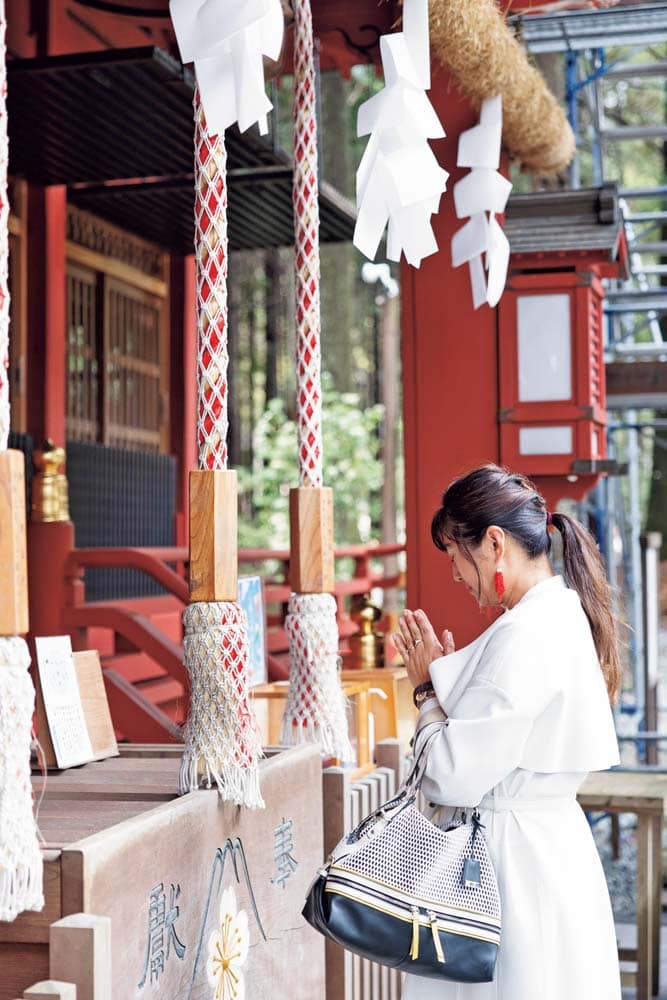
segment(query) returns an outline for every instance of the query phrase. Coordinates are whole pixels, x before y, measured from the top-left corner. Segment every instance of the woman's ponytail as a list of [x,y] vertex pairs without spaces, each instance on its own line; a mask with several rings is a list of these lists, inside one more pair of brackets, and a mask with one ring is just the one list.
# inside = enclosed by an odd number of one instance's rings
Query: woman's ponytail
[[553,526],[558,529],[562,537],[564,573],[567,582],[578,594],[590,625],[595,645],[611,703],[617,702],[621,684],[622,672],[620,660],[617,624],[612,608],[611,588],[607,580],[603,563],[598,550],[590,534],[574,520],[562,513],[554,512],[552,516]]

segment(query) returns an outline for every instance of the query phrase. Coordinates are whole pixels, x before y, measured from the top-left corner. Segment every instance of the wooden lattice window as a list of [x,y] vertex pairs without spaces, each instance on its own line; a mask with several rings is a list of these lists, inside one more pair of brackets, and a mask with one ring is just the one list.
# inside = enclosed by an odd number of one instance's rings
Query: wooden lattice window
[[108,279],[105,290],[105,348],[107,391],[105,421],[105,443],[118,447],[136,448],[148,451],[160,451],[162,417],[161,410],[161,301],[139,290],[133,289],[114,279]]
[[94,271],[70,263],[67,269],[67,364],[66,427],[67,437],[72,440],[90,442],[96,442],[102,440],[102,425],[100,409],[100,372],[97,311],[97,276]]
[[67,278],[68,363],[67,368],[67,438],[76,441],[96,442],[127,449],[156,452],[168,450],[168,382],[166,254],[91,216],[70,208],[68,217]]

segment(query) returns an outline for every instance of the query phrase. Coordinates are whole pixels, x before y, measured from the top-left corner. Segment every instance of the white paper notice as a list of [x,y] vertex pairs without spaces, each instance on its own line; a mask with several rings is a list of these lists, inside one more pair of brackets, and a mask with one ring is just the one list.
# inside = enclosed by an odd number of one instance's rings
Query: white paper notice
[[72,653],[70,636],[50,636],[35,638],[38,669],[44,705],[57,764],[60,769],[91,761],[94,755],[82,706]]

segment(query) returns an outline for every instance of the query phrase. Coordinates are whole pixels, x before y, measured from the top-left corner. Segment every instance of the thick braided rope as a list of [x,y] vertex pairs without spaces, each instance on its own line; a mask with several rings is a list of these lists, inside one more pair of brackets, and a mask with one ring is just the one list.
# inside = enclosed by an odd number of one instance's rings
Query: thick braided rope
[[290,677],[288,697],[281,733],[281,742],[289,745],[301,742],[319,742],[324,752],[346,761],[354,760],[354,753],[349,740],[345,699],[342,691],[338,669],[338,629],[336,619],[336,602],[330,594],[294,595],[290,599],[285,624],[290,646]]
[[7,86],[6,63],[6,21],[4,0],[0,0],[0,450],[7,449],[10,423],[9,380],[8,376],[9,360],[9,338],[10,300],[8,282],[8,238],[9,204],[7,185],[8,154],[7,115],[6,106]]
[[254,808],[263,807],[257,762],[261,754],[261,742],[253,714],[249,707],[247,622],[243,608],[231,602],[207,603],[192,603],[184,613],[184,652],[190,675],[191,690],[190,711],[185,730],[185,750],[180,772],[180,792],[184,793],[196,789],[202,776],[208,788],[214,782],[225,800]]
[[[184,613],[184,654],[190,680],[191,702],[184,737],[184,752],[179,779],[181,793],[196,789],[201,776],[209,788],[214,780],[223,799],[253,808],[264,806],[259,785],[258,761],[261,754],[261,742],[249,704],[247,624],[243,610],[234,602],[194,603]],[[228,245],[227,224],[226,156],[224,136],[209,135],[197,87],[194,99],[195,129],[195,237],[198,336],[197,341],[198,425],[199,466],[201,470],[225,470],[227,466],[228,399],[227,294]]]
[[295,232],[296,320],[297,328],[296,362],[297,366],[297,419],[300,486],[322,487],[322,455],[320,345],[320,274],[317,128],[315,108],[316,98],[312,24],[310,0],[295,0],[294,86],[294,161],[293,197]]
[[[294,83],[294,177],[293,196],[295,241],[297,351],[297,408],[299,479],[300,486],[321,487],[323,482],[321,373],[320,368],[320,294],[319,225],[316,100],[314,54],[310,0],[295,0]],[[349,741],[345,702],[338,673],[338,635],[335,600],[328,594],[294,595],[290,599],[286,624],[290,653],[290,683],[281,736],[282,742],[318,741],[325,752],[346,760],[353,760],[353,752]]]
[[30,657],[27,645],[20,637],[0,637],[0,921],[12,921],[24,910],[41,910],[44,904],[42,883],[43,869],[33,809],[33,801],[30,777],[30,752],[32,721],[34,706],[34,690],[29,673]]
[[194,104],[195,122],[195,250],[197,264],[196,285],[198,330],[197,353],[198,416],[197,425],[199,469],[227,469],[228,402],[227,291],[228,257],[226,155],[224,136],[209,136],[198,88],[195,88]]
[[[34,815],[32,789],[30,778],[30,752],[35,693],[29,673],[30,657],[26,642],[20,636],[0,637],[0,921],[12,921],[24,910],[43,910],[43,868]],[[8,225],[9,213],[7,183],[8,145],[6,99],[6,21],[4,0],[0,0],[0,451],[7,450],[10,425],[10,409],[8,376],[9,354]]]

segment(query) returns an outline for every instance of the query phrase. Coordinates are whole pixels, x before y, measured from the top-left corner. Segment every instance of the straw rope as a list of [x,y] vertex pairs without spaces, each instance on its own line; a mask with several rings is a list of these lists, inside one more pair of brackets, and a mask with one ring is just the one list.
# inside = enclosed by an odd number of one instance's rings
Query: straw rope
[[437,59],[450,69],[463,93],[479,108],[484,99],[498,94],[502,97],[504,121],[503,142],[511,155],[520,161],[527,170],[546,175],[558,174],[571,162],[575,151],[575,140],[572,130],[558,101],[537,69],[530,65],[527,55],[507,25],[495,0],[429,0],[432,51]]

